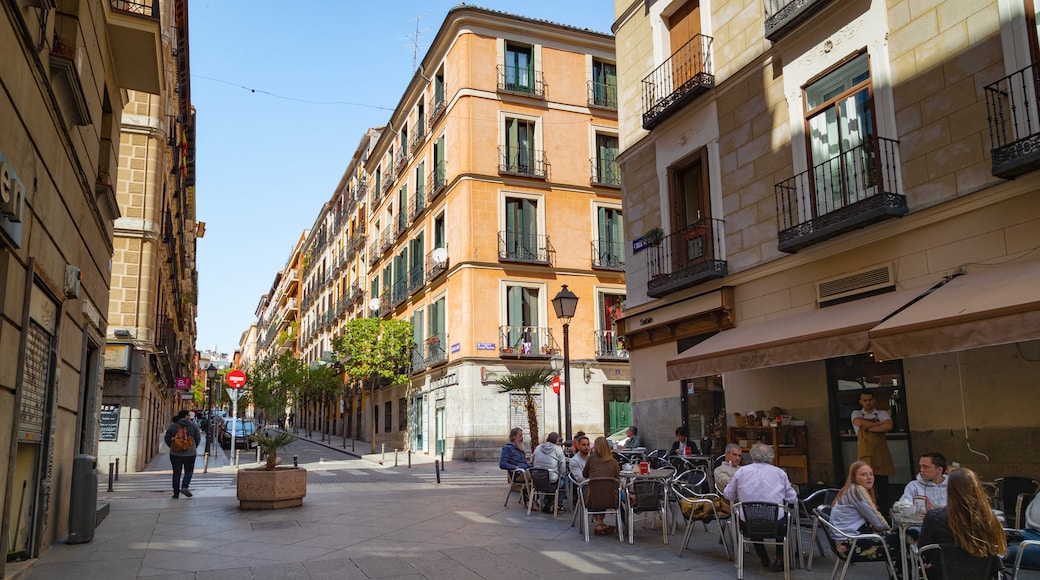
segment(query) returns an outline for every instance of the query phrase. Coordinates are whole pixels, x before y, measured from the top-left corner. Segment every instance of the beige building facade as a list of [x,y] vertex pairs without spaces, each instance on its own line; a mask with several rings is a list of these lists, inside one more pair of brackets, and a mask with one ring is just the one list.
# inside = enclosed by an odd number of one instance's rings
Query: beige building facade
[[[838,483],[857,454],[850,417],[864,388],[893,416],[895,427],[886,437],[895,463],[894,486],[913,478],[918,454],[936,450],[989,479],[1009,475],[1039,475],[1032,448],[1038,429],[1036,397],[1023,396],[1040,375],[1040,336],[1034,291],[1040,242],[1040,180],[1031,151],[1039,133],[1035,100],[1020,87],[1032,86],[1037,55],[1036,11],[1030,0],[984,2],[719,0],[638,2],[615,1],[623,181],[627,228],[638,252],[628,256],[628,308],[621,323],[631,351],[636,422],[657,425],[650,438],[663,440],[677,423],[712,439],[714,454],[724,443],[764,439],[796,449],[780,460],[795,481]],[[804,436],[794,429],[737,430],[739,414],[774,408],[805,422]]]

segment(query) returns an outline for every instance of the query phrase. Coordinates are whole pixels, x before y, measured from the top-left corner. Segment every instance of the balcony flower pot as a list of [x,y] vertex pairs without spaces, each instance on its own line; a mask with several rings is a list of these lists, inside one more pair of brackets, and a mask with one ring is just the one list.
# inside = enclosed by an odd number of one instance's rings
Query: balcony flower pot
[[301,506],[306,493],[307,481],[307,470],[296,467],[278,467],[277,451],[296,439],[292,435],[282,432],[271,434],[260,432],[252,437],[261,451],[267,455],[267,464],[259,468],[239,469],[237,480],[237,496],[242,510],[270,510]]

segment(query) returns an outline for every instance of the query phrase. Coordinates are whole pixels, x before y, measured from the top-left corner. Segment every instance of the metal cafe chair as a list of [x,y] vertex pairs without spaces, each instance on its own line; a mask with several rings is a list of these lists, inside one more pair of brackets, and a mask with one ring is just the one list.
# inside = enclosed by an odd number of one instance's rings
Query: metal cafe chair
[[508,491],[503,506],[507,508],[510,497],[514,493],[518,494],[520,504],[526,504],[530,496],[532,485],[529,473],[524,469],[515,469],[507,472]]
[[[623,541],[622,532],[622,510],[620,498],[620,481],[616,478],[595,477],[579,484],[577,494],[579,501],[579,509],[583,517],[582,525],[586,542],[590,542],[590,518],[596,515],[614,515],[619,541]],[[613,497],[613,502],[606,502],[611,505],[589,505],[587,496],[594,495],[599,498],[606,497]]]
[[[791,559],[789,546],[793,516],[789,508],[785,505],[765,502],[737,502],[732,505],[732,512],[734,520],[735,549],[738,580],[743,580],[744,544],[759,544],[769,546],[782,546],[784,555],[783,563],[785,580],[790,580]],[[781,519],[786,528],[782,539],[776,538]]]
[[551,482],[548,469],[532,468],[527,471],[529,475],[531,483],[531,491],[529,495],[527,514],[529,516],[533,507],[540,498],[543,501],[551,498],[553,516],[558,518],[559,500],[559,482]]
[[[974,557],[950,543],[931,544],[917,548],[914,555],[915,565],[919,565],[925,579],[928,580],[928,569],[925,562],[939,560],[943,578],[947,580],[969,580],[993,578],[1000,568],[1000,563],[997,557]],[[926,556],[934,552],[930,557]]]
[[[885,556],[885,562],[888,568],[889,577],[896,578],[896,569],[887,544],[880,534],[850,534],[841,530],[833,525],[829,520],[831,505],[819,505],[813,511],[816,517],[814,521],[814,536],[817,525],[822,525],[832,552],[836,558],[834,567],[831,574],[831,580],[833,580],[841,563],[844,562],[840,578],[843,580],[851,563],[855,561],[867,562],[867,560],[858,559],[855,553],[856,543],[862,540],[876,540],[884,550]],[[844,552],[838,549],[838,541],[834,540],[833,534],[842,538],[841,543],[848,542],[848,551]],[[812,550],[810,556],[810,566],[812,558]]]
[[[701,494],[696,491],[697,487],[686,482],[680,476],[672,481],[672,497],[676,497],[681,509],[682,504],[689,504],[689,514],[683,516],[685,524],[685,531],[683,539],[680,545],[678,556],[681,557],[689,542],[694,527],[697,521],[701,522],[707,532],[709,522],[714,520],[719,528],[720,540],[726,550],[727,558],[732,559],[726,536],[726,522],[730,520],[730,515],[721,515],[716,508],[716,502],[720,496],[713,493]],[[710,517],[697,518],[696,514],[698,505],[706,506],[704,513],[711,513]]]

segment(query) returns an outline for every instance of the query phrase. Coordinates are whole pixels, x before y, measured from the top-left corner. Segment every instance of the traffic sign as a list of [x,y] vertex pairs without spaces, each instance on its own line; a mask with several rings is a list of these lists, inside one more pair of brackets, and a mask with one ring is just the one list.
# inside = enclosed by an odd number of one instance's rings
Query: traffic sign
[[551,385],[553,390],[555,394],[559,394],[561,387],[561,381],[559,375],[555,375],[552,380]]
[[229,388],[225,390],[230,400],[236,403],[236,404],[242,393],[239,389],[235,388]]
[[244,372],[236,369],[228,373],[226,380],[229,386],[234,389],[239,389],[245,386],[247,378]]

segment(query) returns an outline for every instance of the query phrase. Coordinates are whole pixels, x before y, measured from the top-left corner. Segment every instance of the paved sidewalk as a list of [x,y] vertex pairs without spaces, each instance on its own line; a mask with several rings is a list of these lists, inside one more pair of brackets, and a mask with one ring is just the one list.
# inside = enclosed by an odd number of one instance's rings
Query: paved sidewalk
[[[219,579],[224,580],[297,579],[442,578],[451,580],[529,578],[574,578],[613,575],[637,575],[655,578],[733,578],[736,571],[718,541],[717,528],[696,527],[689,549],[681,557],[677,555],[682,529],[663,546],[660,530],[636,528],[635,544],[619,543],[616,537],[592,537],[588,544],[571,524],[570,512],[557,518],[534,511],[529,517],[514,498],[503,508],[506,489],[503,473],[495,463],[448,462],[439,484],[430,456],[414,456],[412,469],[401,460],[397,468],[357,442],[352,455],[342,451],[342,441],[334,437],[331,444],[305,440],[294,443],[288,456],[308,457],[308,491],[302,507],[272,511],[240,511],[236,500],[235,469],[221,449],[211,458],[208,473],[202,473],[201,460],[192,485],[194,498],[171,499],[168,457],[159,455],[145,473],[122,475],[113,492],[99,492],[99,501],[109,501],[112,510],[89,544],[53,546],[18,579]],[[851,568],[848,579],[885,578],[883,565],[858,563]],[[814,571],[794,570],[794,578],[828,578],[834,559],[816,559]],[[744,578],[783,578],[780,574],[763,571],[752,554]]]

